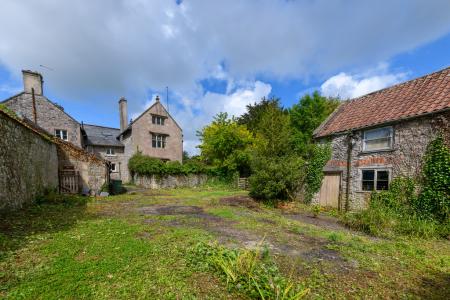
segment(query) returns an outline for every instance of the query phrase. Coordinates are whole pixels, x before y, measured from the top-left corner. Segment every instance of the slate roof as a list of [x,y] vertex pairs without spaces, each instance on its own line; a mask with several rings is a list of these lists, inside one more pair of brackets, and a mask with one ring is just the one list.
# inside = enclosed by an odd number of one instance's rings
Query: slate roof
[[109,146],[113,146],[122,147],[124,146],[117,138],[120,132],[120,129],[116,128],[107,127],[87,124],[83,124],[82,127],[85,133],[86,137],[86,145]]
[[318,127],[314,133],[314,137],[322,137],[351,130],[364,128],[405,119],[413,118],[432,113],[448,110],[450,110],[450,66],[445,69],[387,88],[344,102],[337,108],[333,114]]

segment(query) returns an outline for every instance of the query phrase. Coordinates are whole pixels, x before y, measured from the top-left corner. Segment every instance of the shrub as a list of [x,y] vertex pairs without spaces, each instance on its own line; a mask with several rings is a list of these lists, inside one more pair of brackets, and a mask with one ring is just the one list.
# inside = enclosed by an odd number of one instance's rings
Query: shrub
[[331,149],[330,145],[313,145],[311,148],[311,154],[307,164],[306,170],[305,187],[305,202],[310,203],[314,194],[318,192],[320,189],[323,177],[324,177],[323,168],[327,162],[331,157]]
[[251,196],[257,199],[268,200],[277,200],[294,199],[304,180],[304,160],[297,156],[275,157],[271,158],[263,156],[257,156],[253,158],[252,165],[253,174],[249,177],[250,195]]
[[228,288],[244,294],[253,299],[301,299],[310,291],[288,278],[284,277],[270,257],[269,252],[267,248],[261,249],[261,244],[254,250],[232,250],[216,245],[211,245],[204,243],[200,243],[192,248],[188,256],[188,260],[190,264],[200,271],[212,271],[219,275],[227,284]]
[[131,157],[128,164],[129,169],[132,174],[146,175],[157,175],[161,176],[168,175],[185,175],[192,174],[209,173],[209,169],[202,164],[201,162],[192,160],[187,162],[184,165],[177,161],[172,161],[164,162],[159,159],[153,158],[138,152]]
[[439,136],[429,144],[425,156],[423,170],[423,188],[418,200],[415,204],[416,210],[435,218],[443,222],[450,218],[450,149],[445,144],[442,136]]

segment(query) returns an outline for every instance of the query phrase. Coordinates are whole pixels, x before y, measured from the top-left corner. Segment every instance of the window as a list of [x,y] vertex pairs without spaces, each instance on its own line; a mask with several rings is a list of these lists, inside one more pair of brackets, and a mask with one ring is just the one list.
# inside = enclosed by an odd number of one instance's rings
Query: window
[[116,172],[116,164],[115,163],[111,163],[110,166],[110,171],[112,172]]
[[115,149],[111,148],[107,148],[106,153],[106,155],[113,156],[115,155]]
[[55,132],[55,136],[63,140],[68,141],[68,139],[67,130],[56,129]]
[[152,124],[163,125],[164,125],[165,117],[162,116],[152,115]]
[[156,134],[152,134],[152,147],[155,148],[165,148],[166,142],[166,136],[164,135]]
[[391,149],[393,145],[393,131],[392,127],[382,127],[384,128],[379,128],[371,130],[364,131],[363,146],[363,151],[371,151],[384,150]]
[[362,190],[364,191],[383,190],[387,190],[389,187],[389,171],[387,170],[362,170]]

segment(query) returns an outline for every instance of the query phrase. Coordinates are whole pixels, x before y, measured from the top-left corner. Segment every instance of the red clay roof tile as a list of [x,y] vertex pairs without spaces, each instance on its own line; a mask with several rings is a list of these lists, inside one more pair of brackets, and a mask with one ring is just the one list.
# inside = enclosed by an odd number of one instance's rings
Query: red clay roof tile
[[338,107],[331,117],[324,122],[315,132],[315,137],[321,137],[336,133],[390,122],[405,118],[414,117],[433,112],[450,109],[450,66],[445,69],[384,89],[344,102]]

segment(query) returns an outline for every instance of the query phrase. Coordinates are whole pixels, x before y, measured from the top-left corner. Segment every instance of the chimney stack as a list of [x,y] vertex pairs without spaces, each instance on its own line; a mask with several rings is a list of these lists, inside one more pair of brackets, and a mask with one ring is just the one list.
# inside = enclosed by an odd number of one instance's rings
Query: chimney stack
[[120,131],[122,132],[127,128],[128,124],[127,104],[127,100],[123,97],[121,97],[119,101],[119,105],[120,123]]
[[29,93],[31,94],[33,89],[34,89],[34,94],[37,95],[43,95],[43,78],[41,74],[40,73],[28,70],[22,70],[23,77],[24,91],[24,92]]

